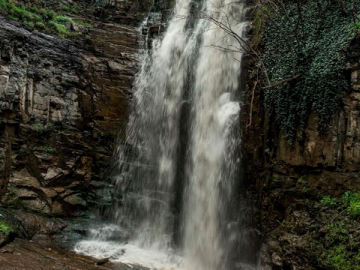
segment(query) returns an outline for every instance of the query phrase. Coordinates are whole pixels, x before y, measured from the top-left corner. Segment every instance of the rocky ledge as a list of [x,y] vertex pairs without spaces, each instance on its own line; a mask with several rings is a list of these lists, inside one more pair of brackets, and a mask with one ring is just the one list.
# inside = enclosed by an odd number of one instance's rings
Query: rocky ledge
[[[138,24],[149,7],[135,8],[131,9],[130,1],[111,1],[104,12],[114,15],[114,21],[97,21],[95,16],[92,28],[87,29],[86,35],[80,35],[72,40],[64,39],[38,32],[27,26],[0,16],[0,202],[3,206],[53,216],[78,216],[92,204],[98,202],[99,194],[108,183],[105,173],[115,146],[116,139],[124,135],[119,132],[127,121],[129,101],[135,74],[138,66],[138,54],[140,46]],[[130,8],[126,15],[128,25],[120,19],[119,8]],[[101,198],[106,202],[107,194],[101,194]]]

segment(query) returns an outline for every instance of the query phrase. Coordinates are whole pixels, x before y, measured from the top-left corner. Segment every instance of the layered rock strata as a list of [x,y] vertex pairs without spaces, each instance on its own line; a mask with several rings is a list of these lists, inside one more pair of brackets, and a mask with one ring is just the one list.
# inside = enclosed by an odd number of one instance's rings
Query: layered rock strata
[[[106,185],[106,171],[118,136],[123,136],[121,130],[127,121],[133,81],[138,67],[138,55],[140,44],[139,24],[151,7],[151,1],[145,1],[141,4],[130,1],[111,1],[102,11],[114,17],[106,22],[97,21],[95,16],[98,10],[93,11],[93,28],[80,32],[74,40],[63,39],[34,31],[30,28],[0,16],[0,199],[3,206],[54,216],[77,216],[99,197],[97,193]],[[106,200],[107,194],[101,194],[102,198]]]

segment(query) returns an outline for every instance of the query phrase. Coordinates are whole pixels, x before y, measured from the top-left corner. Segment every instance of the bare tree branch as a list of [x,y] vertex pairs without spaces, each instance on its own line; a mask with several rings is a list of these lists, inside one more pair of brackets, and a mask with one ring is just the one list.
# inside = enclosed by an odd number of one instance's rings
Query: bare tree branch
[[282,80],[274,83],[268,86],[260,88],[263,90],[265,90],[275,87],[284,83],[287,83],[295,80],[299,78],[300,76],[299,74],[295,76],[294,77]]

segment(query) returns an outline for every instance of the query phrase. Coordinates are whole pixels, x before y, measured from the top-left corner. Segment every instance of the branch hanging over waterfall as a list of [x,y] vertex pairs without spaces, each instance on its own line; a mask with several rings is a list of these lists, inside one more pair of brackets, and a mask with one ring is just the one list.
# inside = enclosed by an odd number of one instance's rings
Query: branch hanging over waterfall
[[295,80],[299,78],[300,76],[299,74],[295,76],[294,77],[282,80],[274,83],[268,86],[260,88],[263,90],[265,90],[275,87],[284,83],[287,83]]
[[[228,45],[228,48],[215,44],[211,44],[212,47],[226,51],[239,51],[237,52],[244,51],[248,55],[254,60],[259,63],[267,82],[268,86],[270,85],[270,82],[266,68],[261,58],[261,53],[253,48],[250,42],[249,42],[238,34],[232,28],[231,20],[238,21],[239,23],[243,23],[243,21],[240,21],[232,16],[234,15],[229,14],[223,10],[216,7],[213,7],[216,12],[222,16],[216,17],[209,13],[202,11],[195,15],[197,19],[205,20],[210,22],[217,27],[223,30],[225,35],[224,37],[229,36],[235,39],[239,43],[239,47]],[[214,29],[213,27],[209,27],[204,31],[210,31]],[[180,19],[185,19],[187,18],[179,16]]]

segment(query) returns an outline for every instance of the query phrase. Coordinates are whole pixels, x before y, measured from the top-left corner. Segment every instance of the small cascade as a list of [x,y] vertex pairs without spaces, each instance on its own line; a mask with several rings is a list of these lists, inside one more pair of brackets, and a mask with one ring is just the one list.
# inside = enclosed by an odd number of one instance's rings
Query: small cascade
[[[162,38],[145,40],[144,44],[149,46],[142,55],[142,65],[134,86],[133,111],[127,128],[126,142],[119,144],[115,175],[115,203],[107,214],[111,224],[92,229],[88,240],[76,243],[75,251],[100,258],[109,257],[114,261],[156,269],[214,270],[237,269],[253,269],[252,261],[240,256],[242,261],[236,261],[236,252],[242,251],[247,244],[241,229],[246,217],[239,212],[244,207],[239,200],[241,183],[241,130],[239,117],[241,110],[241,66],[245,34],[247,24],[245,18],[246,6],[244,1],[220,0],[207,0],[201,1],[177,0],[173,15]],[[145,21],[142,30],[145,35],[150,32]],[[149,20],[156,20],[157,15]]]

